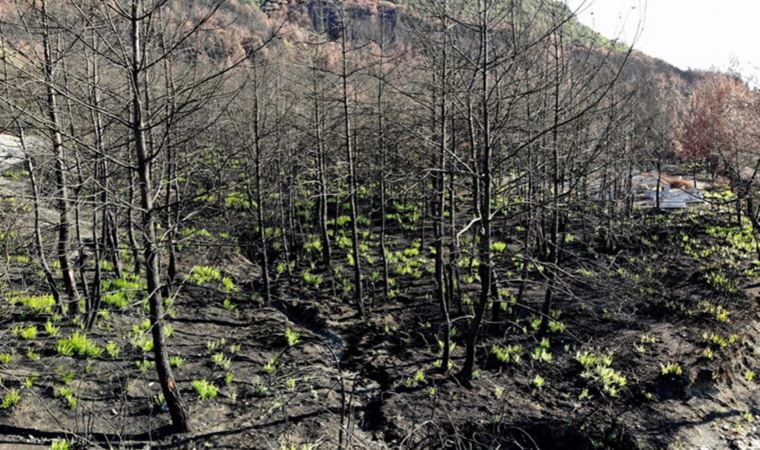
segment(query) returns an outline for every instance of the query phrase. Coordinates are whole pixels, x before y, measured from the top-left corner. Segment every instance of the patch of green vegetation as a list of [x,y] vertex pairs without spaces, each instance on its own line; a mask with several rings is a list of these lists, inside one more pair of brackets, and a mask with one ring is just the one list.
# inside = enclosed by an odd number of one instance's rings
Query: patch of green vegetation
[[425,271],[431,271],[430,260],[421,254],[421,242],[417,239],[407,248],[397,252],[388,251],[386,255],[386,259],[389,265],[394,266],[394,273],[399,276],[406,276],[415,279],[421,279]]
[[30,346],[27,351],[27,355],[26,355],[28,360],[33,362],[35,361],[39,361],[41,358],[40,354],[35,351],[33,347]]
[[532,384],[536,389],[540,390],[544,388],[545,384],[546,383],[545,378],[540,375],[537,374],[534,378],[532,382]]
[[54,440],[50,446],[50,450],[70,450],[69,443],[65,440]]
[[[232,192],[225,197],[224,202],[225,208],[229,209],[244,210],[251,208],[251,203],[245,194],[238,192]],[[255,201],[253,206],[256,207]]]
[[155,362],[151,359],[143,358],[142,360],[135,362],[136,366],[141,373],[147,373],[154,369],[155,369]]
[[295,261],[288,262],[282,261],[281,261],[276,264],[275,272],[276,270],[277,275],[281,275],[285,273],[289,270],[293,270],[295,266]]
[[747,254],[754,254],[756,251],[756,245],[753,228],[751,224],[746,222],[740,227],[731,227],[711,226],[706,228],[706,233],[714,237],[719,238],[734,249]]
[[661,370],[661,374],[664,376],[680,376],[683,374],[683,370],[679,363],[670,363],[666,364],[660,364]]
[[721,305],[715,305],[707,301],[703,301],[699,303],[699,307],[704,313],[714,317],[718,322],[724,323],[728,323],[730,320],[730,312]]
[[26,170],[10,169],[3,172],[2,176],[13,181],[20,181],[21,179],[29,177],[30,173]]
[[346,235],[342,233],[337,237],[336,242],[336,244],[341,248],[345,250],[346,249],[351,249],[352,247],[352,240]]
[[408,388],[413,388],[425,383],[426,379],[425,373],[422,369],[418,369],[412,376],[405,379],[404,384]]
[[9,258],[11,263],[19,265],[27,265],[31,264],[31,260],[29,256],[25,255],[13,255]]
[[739,280],[728,276],[726,274],[715,271],[711,271],[704,274],[705,281],[717,290],[729,293],[734,293],[738,292]]
[[52,337],[56,337],[59,335],[60,331],[60,327],[54,325],[52,321],[48,319],[45,324],[45,330],[48,335]]
[[233,311],[235,308],[236,310],[236,305],[231,301],[229,297],[226,297],[222,305],[223,308],[228,311]]
[[138,294],[145,292],[147,286],[145,282],[140,279],[137,275],[129,274],[125,274],[121,278],[105,280],[102,282],[103,302],[106,304],[122,310],[128,308],[132,303],[136,301]]
[[307,252],[318,252],[322,251],[322,243],[319,237],[313,237],[304,244],[304,250]]
[[21,400],[21,394],[19,390],[14,388],[6,392],[2,399],[2,402],[0,402],[0,409],[4,410],[8,410],[13,408],[19,404]]
[[222,277],[221,271],[216,268],[208,266],[194,266],[188,277],[189,281],[200,286],[204,286],[213,282],[217,282],[221,281]]
[[269,361],[262,366],[262,372],[266,374],[267,375],[271,375],[275,372],[276,368],[276,359],[270,359]]
[[537,347],[536,346],[531,354],[531,358],[535,361],[549,363],[553,362],[553,354],[549,351],[550,345],[549,340],[544,338]]
[[549,323],[549,331],[552,333],[557,334],[561,334],[565,332],[566,330],[566,326],[564,323],[554,320],[550,320]]
[[170,357],[169,362],[171,367],[177,368],[181,368],[184,364],[185,360],[180,356],[176,355]]
[[232,278],[225,276],[221,280],[222,291],[228,294],[237,293],[240,291],[239,287],[235,283]]
[[493,345],[491,349],[491,353],[496,357],[499,362],[506,364],[512,363],[519,364],[522,358],[522,347],[519,345],[509,345],[505,347]]
[[206,344],[207,348],[209,351],[213,351],[226,345],[226,339],[224,338],[220,338],[222,339],[209,341]]
[[166,403],[165,396],[162,392],[157,395],[153,397],[153,401],[154,405],[158,408],[162,408],[165,404]]
[[495,253],[502,253],[506,250],[507,246],[507,244],[503,242],[492,242],[490,246],[491,251]]
[[131,345],[136,348],[138,348],[144,353],[148,353],[153,351],[154,345],[152,337],[150,334],[141,334],[138,336],[133,336],[130,341]]
[[735,345],[741,342],[740,336],[733,334],[725,337],[717,333],[709,333],[705,332],[702,336],[703,341],[707,344],[720,349]]
[[8,298],[9,303],[14,304],[20,303],[20,304],[29,309],[35,314],[51,314],[55,305],[55,300],[52,294],[45,294],[43,295],[30,296],[18,295],[9,295]]
[[302,274],[303,281],[312,286],[316,288],[320,287],[324,281],[322,275],[314,274],[307,270],[304,270]]
[[209,231],[205,229],[200,229],[193,227],[186,227],[181,230],[180,235],[183,239],[187,239],[191,237],[198,237],[203,238],[207,240],[214,240],[213,234]]
[[72,335],[66,338],[59,340],[56,346],[56,351],[63,356],[71,356],[76,355],[82,357],[91,357],[95,358],[101,355],[103,350],[99,347],[84,334],[79,332],[74,332]]
[[73,370],[68,370],[63,367],[56,367],[55,371],[61,382],[67,385],[74,381],[76,374]]
[[31,389],[36,381],[38,377],[36,374],[34,374],[24,378],[23,383],[23,384],[26,389]]
[[215,398],[218,394],[218,388],[214,384],[209,382],[205,379],[196,379],[191,382],[192,387],[198,395],[200,400],[209,400]]
[[223,352],[219,352],[212,355],[212,360],[214,363],[214,365],[224,370],[229,370],[232,364],[230,358],[226,357]]
[[26,327],[20,326],[13,326],[12,332],[13,336],[19,337],[24,340],[35,340],[38,334],[38,330],[35,325],[31,325]]
[[581,377],[587,380],[591,384],[599,386],[602,391],[613,397],[617,397],[621,389],[627,385],[627,379],[618,371],[612,369],[613,358],[611,353],[600,353],[585,351],[583,352],[577,352],[575,358],[582,368]]
[[115,359],[119,356],[120,350],[118,345],[116,342],[110,341],[105,346],[105,350],[108,355],[113,359]]
[[56,395],[60,398],[64,400],[69,409],[74,410],[78,407],[78,400],[74,392],[70,387],[66,386],[62,386],[57,389],[57,393]]
[[293,347],[299,343],[301,339],[300,334],[292,328],[288,327],[285,332],[286,339],[288,344],[288,346]]

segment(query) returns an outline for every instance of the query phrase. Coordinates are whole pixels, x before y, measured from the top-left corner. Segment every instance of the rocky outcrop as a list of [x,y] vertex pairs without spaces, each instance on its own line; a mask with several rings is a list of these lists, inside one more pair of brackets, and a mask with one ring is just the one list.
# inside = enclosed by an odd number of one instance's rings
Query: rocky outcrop
[[25,157],[20,141],[17,137],[7,134],[0,134],[0,171],[2,171],[23,162]]
[[288,0],[265,0],[261,6],[261,11],[269,15],[270,14],[278,11],[282,9],[286,4]]

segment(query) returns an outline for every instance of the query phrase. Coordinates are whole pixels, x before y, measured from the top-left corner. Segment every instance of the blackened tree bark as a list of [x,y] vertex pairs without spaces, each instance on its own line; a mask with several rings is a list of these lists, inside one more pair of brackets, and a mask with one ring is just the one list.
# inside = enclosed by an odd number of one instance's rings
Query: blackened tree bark
[[79,295],[72,265],[69,256],[70,246],[69,194],[64,149],[58,102],[58,93],[54,84],[55,64],[50,33],[49,18],[47,8],[47,0],[42,0],[40,4],[40,19],[41,23],[44,54],[44,77],[46,93],[48,121],[48,126],[51,137],[55,162],[55,179],[57,191],[57,208],[59,216],[59,221],[57,227],[58,234],[57,251],[57,257],[60,264],[64,286],[69,300],[70,309],[78,310]]
[[142,212],[142,241],[144,252],[149,308],[149,317],[153,342],[154,357],[160,385],[172,419],[173,428],[179,432],[186,432],[190,430],[189,418],[181,397],[179,388],[176,384],[169,361],[163,322],[164,310],[158,261],[159,255],[156,213],[153,203],[155,194],[151,174],[151,165],[152,157],[147,151],[143,104],[144,94],[142,32],[144,13],[141,0],[132,0],[130,19],[131,26],[131,50],[130,71],[132,116],[131,121],[131,129],[137,163],[138,187]]

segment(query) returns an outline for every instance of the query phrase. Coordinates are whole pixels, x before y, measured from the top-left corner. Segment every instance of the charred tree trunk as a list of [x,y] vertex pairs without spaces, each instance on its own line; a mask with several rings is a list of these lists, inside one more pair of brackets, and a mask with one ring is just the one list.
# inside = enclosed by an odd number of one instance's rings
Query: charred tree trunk
[[343,3],[341,3],[341,63],[342,103],[344,124],[344,142],[348,167],[349,198],[351,226],[353,269],[353,294],[356,305],[357,311],[361,317],[366,318],[363,294],[359,237],[357,219],[357,191],[356,166],[351,131],[349,107],[349,82],[348,61],[347,18]]
[[142,23],[141,17],[143,13],[142,0],[133,0],[131,8],[131,43],[132,49],[130,70],[132,95],[132,118],[131,129],[137,161],[137,170],[142,213],[142,229],[149,310],[149,317],[153,341],[155,363],[160,385],[172,419],[173,428],[179,432],[186,432],[190,430],[189,418],[181,397],[179,388],[176,384],[169,361],[163,322],[164,310],[158,261],[159,255],[156,214],[153,203],[153,199],[155,194],[151,177],[151,155],[148,155],[145,132],[144,110],[142,89],[144,84],[142,77],[143,68],[142,35],[141,31]]
[[79,295],[73,270],[69,256],[70,227],[69,214],[69,201],[64,149],[58,106],[58,93],[54,85],[54,58],[52,52],[52,45],[50,41],[47,6],[47,0],[41,0],[41,18],[43,31],[44,65],[45,84],[47,99],[47,111],[55,161],[55,178],[57,193],[57,208],[59,216],[58,229],[57,257],[60,264],[64,286],[69,300],[69,305],[78,311]]

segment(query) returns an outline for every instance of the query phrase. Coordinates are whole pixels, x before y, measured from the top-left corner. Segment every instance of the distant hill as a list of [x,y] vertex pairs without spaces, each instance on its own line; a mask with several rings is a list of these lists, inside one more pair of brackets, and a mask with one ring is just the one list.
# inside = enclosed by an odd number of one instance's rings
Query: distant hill
[[[284,34],[303,35],[325,31],[331,38],[336,39],[335,28],[331,31],[330,20],[337,20],[334,9],[336,3],[328,0],[232,0],[223,11],[224,20],[259,34],[268,27],[281,26]],[[359,39],[378,35],[381,22],[386,25],[386,33],[391,34],[391,41],[398,45],[415,45],[410,37],[409,24],[423,19],[425,0],[346,0],[345,5],[347,14],[353,22],[353,30],[361,30],[361,36],[353,33],[352,38]],[[552,23],[562,22],[563,39],[579,49],[619,53],[621,57],[629,50],[626,44],[600,34],[577,20],[572,11],[563,3],[552,0],[521,0],[521,6],[526,14],[523,20],[529,21],[539,28],[550,28]],[[684,96],[677,101],[684,101],[695,83],[712,75],[708,72],[682,70],[660,59],[655,58],[634,49],[624,75],[629,80],[640,81],[657,78],[668,80],[673,84],[672,92],[680,92]],[[450,5],[471,4],[476,3],[451,0]],[[234,45],[235,39],[225,39],[225,43]],[[178,6],[190,2],[179,2]]]

